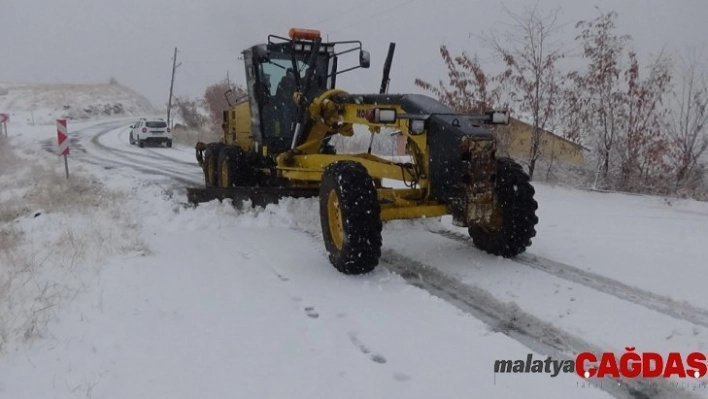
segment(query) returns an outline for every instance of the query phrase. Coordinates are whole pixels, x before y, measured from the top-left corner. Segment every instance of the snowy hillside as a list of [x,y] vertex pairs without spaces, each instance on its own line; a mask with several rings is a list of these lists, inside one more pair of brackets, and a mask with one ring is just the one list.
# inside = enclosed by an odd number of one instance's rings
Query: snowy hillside
[[9,113],[12,119],[29,124],[52,124],[58,118],[66,118],[74,121],[95,119],[105,117],[139,116],[156,114],[156,110],[145,97],[133,90],[120,84],[29,84],[0,82],[0,112]]

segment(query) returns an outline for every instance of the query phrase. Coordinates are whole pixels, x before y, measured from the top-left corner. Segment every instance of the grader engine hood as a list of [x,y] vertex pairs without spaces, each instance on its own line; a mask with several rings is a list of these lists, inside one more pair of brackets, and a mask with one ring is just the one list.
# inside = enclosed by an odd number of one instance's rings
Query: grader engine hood
[[432,115],[428,122],[429,173],[431,184],[431,196],[435,199],[449,204],[455,225],[467,227],[472,224],[488,224],[493,208],[496,165],[494,137],[490,131],[474,124],[463,116],[439,115]]
[[[492,132],[482,126],[482,119],[456,113],[451,108],[428,96],[413,94],[399,95],[377,94],[360,95],[348,94],[334,96],[335,103],[373,105],[385,107],[389,105],[398,106],[410,117],[423,117],[426,121],[427,170],[429,175],[431,199],[449,204],[454,224],[465,227],[475,224],[489,224],[494,204],[494,191],[496,167],[495,149],[496,143]],[[499,123],[493,115],[489,118],[491,123]]]

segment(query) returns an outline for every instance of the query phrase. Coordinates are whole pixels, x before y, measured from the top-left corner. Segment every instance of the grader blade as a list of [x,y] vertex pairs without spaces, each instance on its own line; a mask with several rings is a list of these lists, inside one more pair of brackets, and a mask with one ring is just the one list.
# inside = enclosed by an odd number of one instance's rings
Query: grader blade
[[269,187],[234,187],[232,188],[188,188],[187,193],[188,201],[193,204],[208,202],[215,200],[223,201],[225,199],[231,199],[236,206],[241,206],[242,202],[249,200],[252,202],[252,206],[264,207],[269,204],[277,204],[281,198],[291,197],[294,198],[309,198],[319,196],[319,190],[311,188],[291,188]]

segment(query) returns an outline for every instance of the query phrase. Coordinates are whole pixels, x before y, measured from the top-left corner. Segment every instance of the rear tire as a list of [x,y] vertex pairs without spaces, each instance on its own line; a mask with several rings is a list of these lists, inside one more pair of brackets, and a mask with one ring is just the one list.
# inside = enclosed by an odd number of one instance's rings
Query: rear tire
[[236,163],[239,156],[239,148],[235,147],[222,147],[219,153],[217,169],[218,186],[224,188],[232,187],[239,184],[238,183]]
[[350,275],[369,273],[378,265],[381,253],[382,237],[381,239],[382,223],[380,217],[380,206],[373,180],[363,165],[352,161],[340,161],[327,166],[322,177],[320,189],[320,214],[323,237],[330,261],[338,271]]
[[218,157],[220,152],[223,145],[220,143],[210,143],[206,145],[206,149],[204,153],[204,161],[203,168],[205,179],[205,187],[218,187]]
[[218,181],[219,187],[245,186],[250,187],[255,186],[257,182],[255,168],[249,162],[247,155],[242,148],[235,146],[224,147],[220,150],[217,170],[218,176]]
[[172,140],[167,140],[166,145],[169,148],[173,147],[172,146]]
[[468,231],[476,247],[486,252],[507,258],[511,258],[525,251],[527,247],[531,245],[531,239],[536,236],[535,225],[539,222],[535,212],[538,206],[534,198],[535,190],[529,181],[529,177],[518,163],[509,158],[499,158],[497,161],[496,194],[499,205],[498,212],[501,212],[502,226],[495,231],[483,226],[471,226]]
[[138,139],[138,144],[140,148],[144,148],[145,144],[145,141],[140,139]]

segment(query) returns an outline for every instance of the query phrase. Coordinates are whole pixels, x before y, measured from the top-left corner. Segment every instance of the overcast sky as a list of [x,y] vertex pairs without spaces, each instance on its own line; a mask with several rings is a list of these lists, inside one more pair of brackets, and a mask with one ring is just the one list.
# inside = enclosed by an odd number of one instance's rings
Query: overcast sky
[[[352,72],[338,82],[348,92],[370,92],[378,89],[383,61],[390,40],[397,44],[391,79],[390,92],[419,92],[412,82],[417,77],[434,81],[445,75],[445,69],[438,54],[439,44],[447,44],[454,51],[485,52],[475,35],[506,21],[503,6],[514,11],[537,2],[525,0],[391,0],[189,0],[0,0],[0,81],[84,83],[107,82],[112,77],[145,95],[154,105],[163,106],[168,98],[173,47],[179,47],[175,93],[179,95],[199,96],[207,85],[225,77],[228,69],[233,80],[243,83],[243,66],[238,57],[242,49],[265,40],[269,33],[285,35],[292,26],[320,29],[331,40],[359,39],[372,54],[372,69]],[[599,14],[595,7],[619,12],[619,31],[633,35],[634,46],[643,59],[665,48],[671,51],[687,47],[708,47],[708,0],[540,0],[542,9],[551,9],[562,3],[561,21],[569,24],[565,30],[568,47],[573,46],[574,23],[581,19],[591,19]]]

